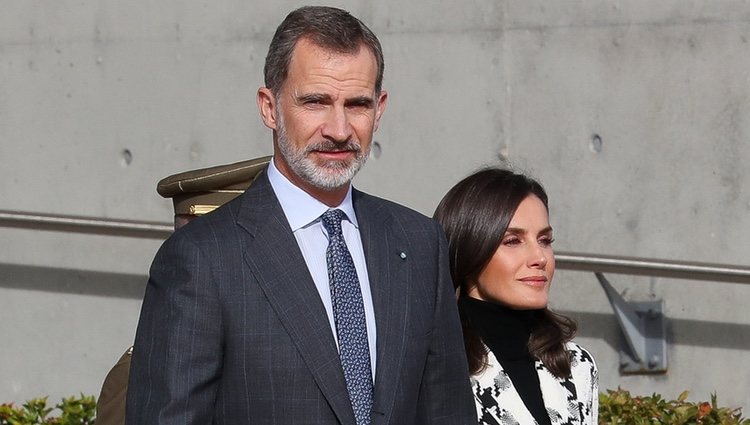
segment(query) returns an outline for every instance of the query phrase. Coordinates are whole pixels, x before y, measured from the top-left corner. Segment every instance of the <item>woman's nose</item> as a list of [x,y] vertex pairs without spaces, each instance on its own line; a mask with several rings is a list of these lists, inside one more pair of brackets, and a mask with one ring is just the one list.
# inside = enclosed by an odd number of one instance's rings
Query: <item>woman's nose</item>
[[529,255],[528,262],[529,267],[536,268],[544,268],[548,262],[547,253],[543,248],[536,244],[530,249]]

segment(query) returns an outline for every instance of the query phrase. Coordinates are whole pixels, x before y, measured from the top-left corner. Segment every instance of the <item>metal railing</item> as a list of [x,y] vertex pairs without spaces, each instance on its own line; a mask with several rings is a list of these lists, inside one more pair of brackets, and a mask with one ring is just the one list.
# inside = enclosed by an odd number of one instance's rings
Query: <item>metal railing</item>
[[163,239],[167,237],[173,232],[174,226],[170,223],[95,218],[78,216],[46,214],[0,210],[0,227],[19,228],[39,230],[121,236],[126,236],[142,238]]
[[[615,256],[610,256],[558,251],[555,256],[557,268],[569,270],[660,277],[679,279],[700,280],[750,284],[750,267],[721,264],[702,263]],[[0,227],[23,228],[27,229],[70,232],[161,239],[168,237],[173,232],[173,225],[169,223],[94,218],[77,216],[31,213],[0,210]]]
[[750,267],[721,264],[652,259],[618,256],[607,256],[557,251],[555,254],[556,268],[569,270],[659,277],[679,279],[698,280],[750,284]]
[[[615,256],[607,256],[558,251],[555,255],[556,267],[560,269],[595,273],[607,297],[627,344],[620,349],[620,372],[624,374],[642,374],[665,373],[668,368],[666,330],[667,318],[664,314],[662,299],[642,302],[626,301],[606,279],[604,273],[621,274],[750,284],[750,267],[720,264],[702,263]],[[117,220],[86,217],[30,213],[0,210],[0,227],[20,228],[36,230],[55,231],[161,239],[168,237],[173,232],[173,225],[166,223],[124,220]]]

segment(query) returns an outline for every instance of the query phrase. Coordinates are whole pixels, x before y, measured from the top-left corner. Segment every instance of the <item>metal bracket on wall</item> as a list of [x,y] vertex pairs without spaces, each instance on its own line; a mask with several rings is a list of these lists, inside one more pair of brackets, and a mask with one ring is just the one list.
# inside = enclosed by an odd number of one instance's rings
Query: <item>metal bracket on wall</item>
[[663,313],[663,301],[628,302],[614,289],[601,272],[594,273],[606,294],[627,342],[627,349],[620,349],[620,374],[642,374],[665,373],[668,367],[666,336],[666,319]]

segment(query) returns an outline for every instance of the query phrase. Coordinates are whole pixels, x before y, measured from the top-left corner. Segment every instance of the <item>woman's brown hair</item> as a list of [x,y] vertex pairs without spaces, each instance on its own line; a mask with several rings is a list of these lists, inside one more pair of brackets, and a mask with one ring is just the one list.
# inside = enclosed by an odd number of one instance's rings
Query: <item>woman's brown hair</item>
[[[542,186],[535,180],[524,175],[497,168],[487,168],[468,176],[453,187],[445,196],[436,209],[434,217],[442,226],[447,235],[451,275],[459,297],[467,296],[468,290],[475,285],[479,276],[498,248],[518,205],[527,197],[533,195],[539,198],[548,211],[548,197]],[[572,338],[576,330],[576,324],[572,319],[545,308],[539,314],[538,324],[532,331],[528,344],[530,353],[543,362],[553,375],[562,378],[570,376],[570,359],[564,344]],[[476,329],[462,313],[461,318],[464,335],[464,341],[470,372],[475,375],[487,366],[487,350]]]

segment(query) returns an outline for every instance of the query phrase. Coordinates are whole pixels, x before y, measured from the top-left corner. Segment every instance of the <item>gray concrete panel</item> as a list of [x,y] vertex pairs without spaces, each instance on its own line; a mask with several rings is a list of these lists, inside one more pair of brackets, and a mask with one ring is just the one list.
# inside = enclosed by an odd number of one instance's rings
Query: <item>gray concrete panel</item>
[[63,396],[77,395],[81,393],[98,395],[104,377],[116,360],[133,341],[145,279],[144,275],[135,277],[106,273],[89,273],[65,269],[30,267],[0,264],[0,309],[3,318],[0,322],[0,332],[3,340],[0,346],[0,357],[3,361],[0,367],[0,391],[5,401],[20,401],[49,394],[52,405],[58,403]]
[[[561,247],[579,250],[583,244],[589,251],[743,264],[750,246],[744,238],[737,240],[736,234],[750,234],[750,192],[746,191],[750,178],[742,159],[749,157],[750,109],[746,56],[738,55],[737,42],[744,50],[750,47],[740,41],[750,30],[749,24],[702,27],[632,28],[623,34],[619,29],[563,29],[545,32],[521,30],[512,32],[511,53],[514,57],[511,137],[510,155],[513,162],[528,167],[546,183],[553,197],[552,210],[566,221],[559,223]],[[618,235],[617,242],[600,236],[604,234]],[[600,151],[593,147],[595,136],[600,137]],[[542,118],[544,126],[533,125]]]
[[[256,89],[262,82],[261,69],[267,41],[259,43],[251,38],[242,43],[230,43],[225,34],[220,38],[183,41],[178,33],[170,34],[150,34],[140,27],[148,22],[130,26],[130,34],[116,25],[104,41],[69,38],[53,34],[23,43],[12,43],[0,46],[6,66],[0,69],[0,137],[10,142],[3,147],[3,169],[13,178],[2,182],[7,201],[3,208],[105,217],[156,219],[171,215],[169,205],[152,196],[157,180],[173,172],[243,159],[270,152],[268,134],[259,122],[254,100]],[[109,15],[105,14],[98,22],[106,24]],[[31,189],[35,196],[26,196]]]
[[648,0],[599,0],[589,1],[569,0],[552,2],[541,0],[510,0],[506,2],[509,28],[536,27],[552,28],[557,27],[589,27],[651,25],[659,27],[667,25],[687,25],[711,23],[746,22],[750,19],[750,2],[743,0],[706,1],[694,0],[667,0],[655,2]]
[[480,0],[471,0],[467,1],[453,0],[434,2],[406,2],[395,0],[378,1],[372,5],[373,12],[372,23],[374,30],[380,34],[385,33],[431,33],[448,34],[496,31],[502,28],[506,20],[506,14],[505,10],[507,1]]
[[[750,177],[743,164],[750,155],[748,112],[750,88],[747,66],[749,25],[733,19],[693,22],[677,15],[673,18],[684,22],[658,24],[627,21],[629,25],[614,25],[605,18],[592,23],[570,11],[563,26],[545,20],[542,13],[534,25],[510,23],[506,42],[512,92],[508,150],[512,164],[539,177],[551,194],[551,210],[558,248],[588,252],[727,263],[746,264],[750,234],[748,182]],[[748,338],[750,313],[730,300],[749,299],[750,286],[707,282],[693,282],[609,276],[627,299],[639,301],[663,298],[669,323],[669,371],[665,376],[621,376],[617,373],[619,341],[617,326],[591,274],[574,277],[559,272],[553,297],[558,307],[572,312],[581,319],[581,341],[588,345],[600,364],[602,389],[620,386],[641,394],[660,393],[670,398],[689,388],[693,400],[709,398],[711,392],[718,392],[721,403],[748,408]],[[515,21],[523,18],[511,13]]]
[[[438,201],[451,185],[472,170],[488,162],[496,162],[504,146],[503,135],[503,92],[504,84],[501,52],[497,47],[500,42],[500,34],[493,31],[461,34],[429,34],[423,33],[387,35],[382,38],[387,50],[386,65],[390,72],[385,78],[384,88],[390,92],[387,108],[375,138],[381,149],[380,157],[374,155],[357,180],[357,184],[364,189],[398,201],[431,215]],[[475,78],[476,75],[493,75],[493,78]]]
[[635,301],[664,300],[667,330],[669,371],[665,374],[623,376],[618,373],[619,356],[617,352],[625,346],[616,321],[593,274],[558,271],[553,286],[552,297],[554,307],[575,317],[580,325],[577,341],[585,345],[595,357],[600,369],[600,386],[602,390],[620,387],[630,390],[634,394],[650,395],[655,392],[674,399],[684,390],[690,390],[690,400],[709,400],[711,393],[718,393],[720,404],[732,406],[746,406],[750,374],[746,367],[750,345],[750,314],[744,309],[716,307],[729,304],[729,300],[746,299],[750,294],[750,285],[704,282],[690,282],[666,279],[636,278],[612,274],[606,276],[626,299]]

